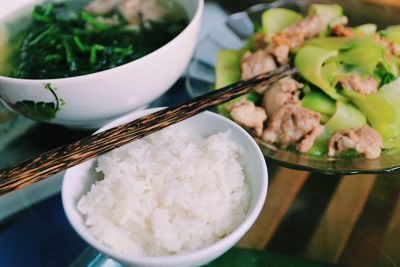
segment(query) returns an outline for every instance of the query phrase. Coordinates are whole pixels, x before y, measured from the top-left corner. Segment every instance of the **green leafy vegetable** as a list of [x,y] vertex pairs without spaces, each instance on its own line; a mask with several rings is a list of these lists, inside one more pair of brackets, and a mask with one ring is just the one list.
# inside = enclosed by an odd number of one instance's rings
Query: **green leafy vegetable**
[[354,128],[363,126],[367,123],[367,119],[365,115],[358,109],[350,103],[346,102],[337,101],[336,106],[336,112],[331,118],[324,126],[332,132],[340,131],[341,130]]
[[221,88],[238,81],[241,79],[241,73],[240,62],[242,55],[239,51],[233,50],[220,50],[217,55],[216,72],[216,89]]
[[367,24],[363,24],[358,26],[354,28],[354,32],[358,34],[372,35],[376,33],[377,31],[377,26],[378,25],[369,23]]
[[396,80],[397,78],[393,73],[389,72],[384,68],[380,66],[379,66],[375,69],[374,76],[375,78],[379,80],[380,80],[380,86],[383,86]]
[[[389,147],[391,142],[392,144],[394,139],[395,140],[399,141],[400,133],[400,78],[399,78],[381,87],[377,95],[383,99],[391,106],[394,111],[395,115],[395,121],[390,125],[393,134],[390,138],[386,138],[384,145],[385,147]],[[381,113],[382,111],[378,112]]]
[[274,9],[269,9],[262,14],[262,20],[263,30],[266,35],[268,39],[274,35],[280,32],[284,29],[292,25],[301,20],[303,16],[295,11],[283,8],[272,8]]
[[32,22],[26,30],[20,34],[23,40],[14,54],[14,71],[9,75],[17,78],[44,79],[70,77],[82,75],[109,69],[132,61],[152,52],[167,43],[182,31],[187,24],[186,19],[176,19],[169,21],[147,21],[140,24],[138,29],[131,29],[127,22],[117,10],[102,16],[93,15],[67,3],[46,3],[35,7],[32,13]]
[[336,39],[333,43],[333,38],[318,38],[311,41],[305,46],[301,48],[296,56],[295,63],[301,74],[305,79],[311,82],[322,90],[332,98],[343,101],[347,99],[351,101],[365,114],[373,128],[378,131],[384,140],[392,139],[396,134],[392,129],[395,122],[395,113],[393,109],[385,99],[378,94],[374,95],[364,96],[346,89],[343,92],[342,96],[338,96],[340,93],[336,87],[337,81],[342,77],[350,73],[356,73],[362,76],[377,76],[381,80],[381,84],[385,84],[396,78],[396,71],[391,67],[387,67],[387,61],[385,55],[385,48],[374,40],[368,37],[359,36],[351,39],[344,38]]
[[[242,54],[240,51],[232,50],[220,50],[217,55],[216,74],[216,89],[221,88],[238,81],[241,79],[240,61]],[[218,110],[223,116],[230,117],[229,113],[226,109],[227,105],[230,105],[238,100],[232,100],[224,104],[218,106]]]
[[385,98],[378,94],[372,95],[366,95],[364,96],[349,90],[343,90],[344,94],[367,116],[368,121],[372,126],[381,136],[383,140],[387,140],[393,137],[395,133],[392,128],[394,123],[396,122],[396,115],[395,111]]
[[377,43],[371,39],[367,37],[360,37],[349,41],[346,45],[347,47],[339,51],[339,55],[332,60],[334,60],[343,64],[353,66],[357,66],[359,71],[366,75],[370,75],[373,73],[379,62],[381,62],[383,58],[384,48]]
[[309,9],[308,11],[308,15],[314,15],[316,14],[324,16],[329,18],[329,21],[331,21],[343,15],[343,9],[340,5],[334,4],[330,5],[324,4],[312,4]]
[[304,46],[312,46],[321,48],[329,50],[337,50],[349,48],[351,46],[350,42],[353,38],[345,37],[320,37],[318,38],[314,38],[309,40],[304,43]]
[[336,88],[331,85],[328,81],[327,77],[323,76],[322,68],[325,62],[329,59],[338,55],[338,51],[336,50],[307,45],[300,49],[297,54],[295,60],[295,65],[298,70],[303,77],[307,80],[323,90],[326,94],[333,98],[339,100],[344,98],[338,93]]
[[307,108],[311,110],[315,111],[328,116],[328,118],[334,114],[336,110],[336,105],[334,100],[322,92],[314,90],[304,96],[301,102],[303,107]]
[[[327,154],[329,138],[336,132],[368,125],[380,134],[384,142],[383,148],[400,148],[400,142],[400,32],[400,25],[391,26],[382,31],[377,31],[377,24],[365,24],[348,29],[342,28],[348,21],[343,15],[343,9],[338,5],[313,4],[309,9],[307,16],[320,15],[330,21],[326,30],[323,26],[319,28],[319,32],[312,32],[313,38],[306,38],[305,42],[301,44],[304,33],[294,31],[283,41],[299,43],[298,48],[290,50],[289,64],[294,65],[299,72],[299,76],[294,78],[305,85],[299,95],[300,104],[305,108],[319,113],[321,117],[320,123],[324,125],[324,132],[315,142],[309,153],[315,155],[323,156]],[[276,57],[276,51],[270,50],[272,37],[301,20],[301,15],[293,11],[281,8],[265,10],[262,17],[264,39],[267,43],[265,51]],[[216,73],[217,87],[221,87],[239,80],[241,76],[240,58],[245,51],[253,51],[250,43],[239,51],[223,51],[218,55]],[[245,96],[259,106],[261,96],[256,93]],[[357,156],[357,151],[346,151],[342,156],[351,157]],[[304,20],[303,26],[305,31],[312,28],[316,25],[308,25],[309,20]],[[220,106],[220,112],[229,117],[229,113],[224,106]],[[282,100],[291,96],[283,88]],[[378,88],[374,88],[377,83],[368,79],[373,79],[379,82]],[[260,38],[259,31],[254,39]],[[346,37],[337,36],[342,34]]]
[[385,35],[384,33],[385,38],[398,44],[400,44],[400,25],[392,25],[394,26],[390,26],[384,31]]
[[333,116],[329,119],[325,125],[324,132],[315,142],[312,148],[308,153],[310,154],[319,156],[326,155],[328,151],[328,142],[332,134],[338,131],[346,129],[350,129],[363,126],[367,123],[367,119],[365,115],[353,105],[350,103],[338,101],[336,103],[336,111]]
[[[216,89],[221,88],[238,81],[241,79],[241,73],[240,62],[242,55],[243,57],[244,50],[220,50],[217,55],[216,71]],[[255,103],[260,101],[261,95],[257,93],[253,92],[246,95],[232,100],[224,104],[218,106],[218,111],[224,116],[230,118],[230,114],[226,108],[236,102],[243,98],[246,98],[251,101]]]

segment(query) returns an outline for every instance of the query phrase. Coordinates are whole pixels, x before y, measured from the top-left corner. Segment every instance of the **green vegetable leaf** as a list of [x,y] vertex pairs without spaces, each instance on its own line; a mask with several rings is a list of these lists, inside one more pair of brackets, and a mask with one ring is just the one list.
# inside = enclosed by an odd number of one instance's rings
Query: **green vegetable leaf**
[[325,62],[329,59],[337,56],[339,52],[337,51],[339,50],[329,49],[308,45],[300,49],[297,54],[295,58],[295,65],[298,70],[303,77],[307,80],[323,90],[327,95],[334,99],[339,100],[344,99],[330,83],[328,77],[324,77],[322,69]]
[[[215,89],[219,89],[226,86],[239,81],[241,78],[241,73],[240,60],[246,50],[247,52],[250,45],[248,42],[245,49],[237,50],[220,50],[217,55],[216,65],[215,69],[216,81]],[[228,106],[238,101],[243,98],[245,98],[254,103],[258,103],[262,100],[262,95],[255,92],[251,92],[247,94],[238,98],[232,100],[224,104],[218,106],[218,110],[220,114],[230,119],[230,115],[227,109]]]
[[256,92],[251,92],[247,94],[246,95],[246,99],[256,104],[260,104],[260,103],[262,99],[262,95]]
[[400,44],[400,25],[392,25],[394,26],[390,26],[384,30],[384,36],[385,38],[398,44]]
[[50,16],[53,10],[54,10],[54,5],[51,3],[49,3],[42,6],[35,6],[35,7],[32,13],[32,18],[35,20],[42,22],[48,22],[51,20]]
[[321,37],[317,38],[313,38],[309,40],[304,43],[304,46],[313,46],[330,50],[338,50],[345,49],[351,47],[350,40],[351,42],[352,38],[346,37]]
[[377,31],[377,26],[378,25],[369,23],[367,24],[363,24],[358,26],[354,28],[354,32],[358,34],[362,34],[371,35],[375,34]]
[[239,81],[241,78],[241,73],[240,62],[242,55],[239,51],[233,50],[220,50],[217,55],[216,66],[216,88],[218,89],[226,86],[232,83]]
[[[399,140],[400,134],[400,78],[396,79],[396,80],[389,83],[385,85],[380,88],[377,94],[378,97],[380,97],[386,101],[392,108],[395,114],[395,119],[393,123],[389,125],[391,129],[393,134],[390,138],[386,138],[384,146],[388,147],[388,143],[393,142],[393,140]],[[382,113],[381,109],[379,113]],[[384,116],[383,114],[381,115]]]
[[333,115],[335,113],[336,109],[336,104],[334,100],[327,95],[320,91],[319,91],[314,90],[309,93],[306,94],[303,98],[301,102],[302,106],[306,108],[317,112],[328,116],[329,117]]
[[349,90],[344,89],[343,92],[354,104],[360,110],[367,116],[368,121],[373,128],[379,133],[384,141],[385,141],[395,136],[396,134],[393,128],[396,123],[396,111],[390,104],[386,98],[379,93],[372,95],[366,95],[364,96]]
[[346,129],[351,129],[357,127],[361,127],[367,123],[367,119],[365,115],[353,105],[351,103],[338,101],[336,103],[336,111],[332,117],[328,121],[324,126],[325,126],[323,134],[315,141],[313,146],[308,153],[313,155],[320,156],[326,155],[328,152],[328,145],[329,139],[335,132]]
[[277,34],[286,28],[296,23],[301,20],[302,20],[303,16],[295,11],[283,8],[273,8],[265,11],[262,15],[262,20],[263,30],[266,35],[268,39]]
[[373,73],[376,68],[378,63],[382,61],[384,52],[384,48],[377,43],[369,37],[364,38],[360,37],[350,41],[347,45],[348,47],[344,49],[341,49],[339,55],[332,60],[334,60],[343,64],[351,65],[355,66],[362,71],[365,75],[369,75]]
[[81,18],[96,29],[99,30],[104,30],[109,28],[110,26],[106,25],[108,24],[103,23],[96,19],[96,17],[95,17],[90,14],[86,12],[81,12]]
[[[216,89],[219,89],[228,85],[236,82],[241,79],[241,72],[240,61],[243,54],[241,51],[231,50],[220,50],[217,55],[216,66],[215,70],[216,76]],[[226,109],[227,106],[232,104],[240,99],[244,97],[236,99],[230,101],[224,104],[218,106],[219,113],[226,117],[230,117],[229,113]]]
[[329,21],[331,21],[343,15],[343,9],[340,5],[336,4],[330,4],[332,5],[324,4],[312,4],[309,9],[308,11],[308,15],[312,15],[316,14],[324,16],[329,18]]
[[363,126],[367,123],[367,119],[365,115],[356,107],[352,103],[338,101],[336,104],[336,112],[331,118],[325,125],[331,132],[335,132],[346,129],[350,129]]
[[84,4],[79,1],[57,1],[57,3],[47,3],[36,5],[32,14],[31,24],[16,39],[23,41],[11,41],[10,46],[16,47],[10,56],[13,69],[9,75],[16,78],[31,79],[44,79],[72,77],[110,69],[137,59],[152,52],[166,44],[181,32],[187,25],[186,17],[175,10],[173,18],[169,18],[164,21],[147,21],[137,25],[138,29],[132,30],[117,9],[101,16],[82,11]]
[[396,80],[397,78],[395,75],[389,72],[384,68],[380,66],[378,66],[374,72],[374,77],[381,81],[379,86],[383,86],[392,82]]

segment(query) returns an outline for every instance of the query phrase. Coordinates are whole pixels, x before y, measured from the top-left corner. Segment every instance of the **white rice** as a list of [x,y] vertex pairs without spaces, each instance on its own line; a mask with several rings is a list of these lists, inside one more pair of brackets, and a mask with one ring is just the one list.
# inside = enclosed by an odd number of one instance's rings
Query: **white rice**
[[250,190],[246,182],[244,171],[241,166],[242,148],[231,139],[229,132],[220,133],[204,138],[194,135],[174,126],[122,147],[98,158],[97,172],[104,172],[104,179],[93,184],[89,192],[81,198],[78,204],[78,210],[83,215],[89,231],[93,236],[104,244],[116,250],[127,254],[147,256],[161,256],[193,251],[214,243],[230,233],[244,220],[249,204]]

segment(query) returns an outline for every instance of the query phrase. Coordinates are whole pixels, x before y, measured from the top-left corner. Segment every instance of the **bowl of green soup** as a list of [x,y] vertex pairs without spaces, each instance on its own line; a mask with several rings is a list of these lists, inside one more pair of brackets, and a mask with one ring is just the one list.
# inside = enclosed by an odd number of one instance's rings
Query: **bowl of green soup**
[[180,76],[189,62],[196,44],[203,8],[203,0],[128,0],[54,1],[24,0],[16,3],[10,2],[0,10],[0,98],[4,105],[19,114],[38,121],[78,128],[96,128],[121,115],[145,106],[160,96],[172,86]]

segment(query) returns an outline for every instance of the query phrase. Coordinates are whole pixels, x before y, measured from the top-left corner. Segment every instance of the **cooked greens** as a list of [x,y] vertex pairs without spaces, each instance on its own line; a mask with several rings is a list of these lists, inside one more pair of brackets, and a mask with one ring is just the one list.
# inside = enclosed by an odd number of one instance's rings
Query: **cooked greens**
[[64,3],[47,3],[35,6],[31,16],[32,21],[28,28],[13,41],[19,48],[12,57],[14,69],[9,75],[18,78],[42,79],[72,77],[106,70],[127,63],[144,56],[159,48],[171,40],[181,32],[187,24],[186,18],[166,21],[144,21],[136,27],[132,27],[116,8],[103,15],[95,15],[75,6]]
[[335,37],[337,42],[337,48],[331,42],[332,38],[317,38],[302,47],[298,52],[295,58],[295,64],[303,78],[312,83],[322,90],[332,98],[338,100],[351,101],[367,118],[372,127],[381,135],[384,141],[389,140],[399,135],[397,128],[399,127],[399,122],[396,118],[396,112],[400,111],[400,106],[390,105],[387,98],[382,96],[382,90],[372,95],[363,95],[344,88],[340,88],[337,83],[340,78],[352,73],[356,73],[362,76],[373,76],[380,80],[381,85],[394,80],[398,73],[398,66],[389,66],[385,53],[386,49],[370,37],[366,36],[358,36],[350,39],[339,37]]
[[[299,70],[299,74],[279,84],[275,84],[268,89],[264,88],[264,102],[251,109],[247,109],[237,121],[248,128],[254,122],[249,119],[256,108],[264,108],[269,117],[264,123],[264,132],[260,137],[267,141],[280,144],[284,147],[292,147],[296,145],[299,151],[322,156],[353,152],[364,153],[367,158],[376,158],[382,149],[399,148],[400,142],[400,26],[392,26],[380,31],[375,24],[365,24],[355,27],[344,26],[349,22],[341,7],[336,5],[313,4],[305,16],[294,11],[281,8],[267,10],[261,15],[262,29],[254,35],[244,49],[237,51],[220,51],[217,57],[216,79],[218,87],[243,79],[244,68],[253,70],[253,75],[268,71],[266,62],[275,61],[276,67],[288,63]],[[220,107],[220,112],[231,118],[232,103]],[[244,61],[242,55],[247,51],[252,54]],[[296,88],[292,87],[296,82],[302,84]],[[271,110],[270,104],[277,106]],[[315,127],[310,127],[313,122]]]

